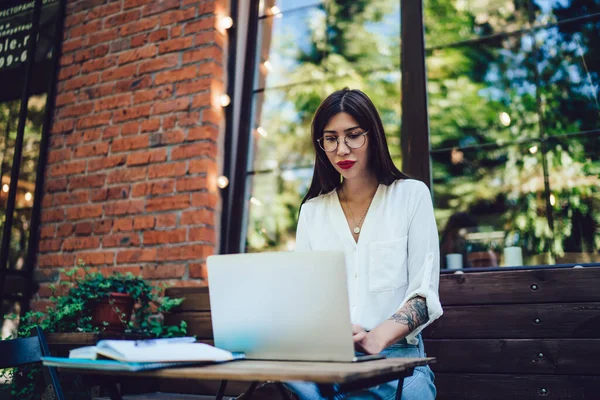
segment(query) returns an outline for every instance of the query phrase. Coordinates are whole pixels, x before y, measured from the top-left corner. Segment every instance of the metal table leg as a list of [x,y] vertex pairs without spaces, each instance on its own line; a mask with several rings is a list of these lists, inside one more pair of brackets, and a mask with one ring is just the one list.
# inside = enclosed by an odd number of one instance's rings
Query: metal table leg
[[222,400],[228,383],[228,380],[222,380],[220,385],[219,390],[216,397],[216,400]]
[[249,400],[251,397],[259,382],[252,382],[250,386],[246,392],[243,397],[243,400]]

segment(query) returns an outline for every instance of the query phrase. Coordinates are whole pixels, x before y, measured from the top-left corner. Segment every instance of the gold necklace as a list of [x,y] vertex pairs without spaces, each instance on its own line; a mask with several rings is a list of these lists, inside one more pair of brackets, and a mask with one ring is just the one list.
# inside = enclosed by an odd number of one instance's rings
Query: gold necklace
[[[358,235],[361,231],[361,226],[362,222],[366,216],[366,215],[375,195],[377,191],[377,188],[376,190],[371,197],[369,203],[366,208],[361,218],[354,228],[353,227],[353,232]],[[342,187],[342,193],[344,196],[344,202],[346,203],[346,207],[350,214],[351,219],[354,221],[355,219],[351,209],[348,204],[347,199],[347,195],[346,197]]]

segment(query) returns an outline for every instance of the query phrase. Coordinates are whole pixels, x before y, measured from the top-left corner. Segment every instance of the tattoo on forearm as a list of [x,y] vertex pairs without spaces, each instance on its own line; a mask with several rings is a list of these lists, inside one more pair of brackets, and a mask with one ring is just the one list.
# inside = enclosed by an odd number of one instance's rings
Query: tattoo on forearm
[[389,318],[389,319],[401,324],[407,325],[410,332],[414,331],[419,326],[425,323],[429,320],[426,300],[422,297],[415,297],[406,303],[404,307]]

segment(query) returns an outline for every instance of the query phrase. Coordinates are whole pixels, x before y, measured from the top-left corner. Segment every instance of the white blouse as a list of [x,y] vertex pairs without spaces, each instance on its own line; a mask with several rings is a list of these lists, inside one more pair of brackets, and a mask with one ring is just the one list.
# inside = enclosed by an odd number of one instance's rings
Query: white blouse
[[430,193],[426,185],[419,181],[409,179],[396,181],[388,186],[380,184],[364,219],[358,242],[355,241],[345,218],[336,190],[308,201],[302,206],[297,227],[296,251],[340,250],[345,253],[349,295],[352,322],[370,330],[389,318],[409,300],[417,296],[425,297],[430,320],[416,329],[406,337],[409,344],[418,344],[417,336],[423,328],[443,314],[438,293],[440,268],[438,236]]

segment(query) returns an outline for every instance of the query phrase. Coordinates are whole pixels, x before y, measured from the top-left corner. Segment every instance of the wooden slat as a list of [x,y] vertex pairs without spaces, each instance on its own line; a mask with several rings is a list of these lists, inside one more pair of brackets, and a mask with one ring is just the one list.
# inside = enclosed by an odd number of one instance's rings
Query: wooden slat
[[427,365],[436,361],[432,358],[388,358],[360,363],[314,362],[267,361],[245,360],[197,367],[171,368],[149,371],[138,372],[132,371],[110,371],[63,368],[59,368],[60,371],[70,371],[90,375],[133,376],[144,378],[207,380],[222,379],[244,381],[308,381],[318,383],[346,383],[364,379],[368,379],[387,374],[398,374],[418,366]]
[[529,400],[533,399],[556,400],[563,400],[568,399],[575,400],[596,399],[600,398],[600,377],[548,375],[510,375],[480,374],[455,374],[435,373],[435,381],[437,392],[436,400]]
[[195,312],[181,312],[165,315],[165,324],[178,325],[182,320],[187,322],[187,331],[188,335],[195,335],[199,340],[204,339],[213,339],[211,316],[210,312],[203,311]]
[[425,340],[425,348],[427,355],[438,359],[431,367],[435,372],[494,373],[556,374],[569,375],[597,375],[599,371],[600,349],[600,339],[451,339]]
[[190,311],[210,311],[210,304],[208,287],[204,286],[204,287],[171,288],[166,289],[166,295],[172,298],[183,298],[184,300],[181,305],[172,310],[175,312]]
[[587,268],[535,269],[529,270],[484,272],[444,275],[440,276],[440,298],[443,306],[458,305],[471,305],[521,303],[574,302],[589,302],[600,301],[600,291],[597,284],[600,280],[600,267],[585,267]]
[[444,315],[425,330],[424,336],[431,339],[468,338],[476,339],[495,338],[505,339],[532,338],[597,338],[600,331],[600,303],[574,303],[560,304],[519,304],[472,306],[453,306],[444,308]]

